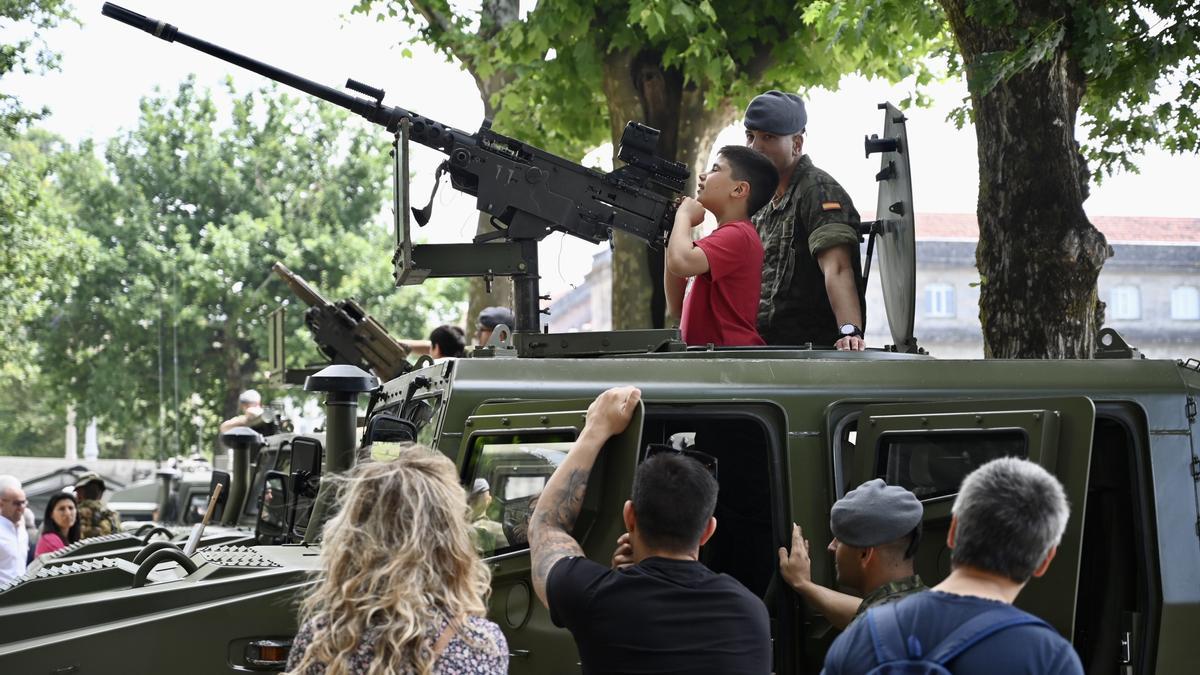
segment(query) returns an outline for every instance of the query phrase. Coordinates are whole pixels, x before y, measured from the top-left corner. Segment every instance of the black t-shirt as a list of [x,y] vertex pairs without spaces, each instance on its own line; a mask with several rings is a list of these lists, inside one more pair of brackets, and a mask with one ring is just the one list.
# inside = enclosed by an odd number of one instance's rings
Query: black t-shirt
[[584,673],[591,675],[615,673],[769,674],[771,662],[769,617],[763,602],[732,577],[714,572],[698,562],[651,557],[622,570],[614,570],[581,556],[559,560],[550,571],[547,582],[547,596],[552,622],[571,631],[579,650]]

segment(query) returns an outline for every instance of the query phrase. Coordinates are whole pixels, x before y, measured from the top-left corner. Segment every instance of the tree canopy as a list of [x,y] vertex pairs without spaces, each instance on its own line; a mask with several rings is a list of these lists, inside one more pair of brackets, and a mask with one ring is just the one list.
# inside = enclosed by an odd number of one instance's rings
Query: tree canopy
[[[226,84],[233,106],[227,120],[219,113],[212,94],[188,80],[173,94],[144,98],[138,127],[110,141],[101,160],[89,142],[74,148],[32,131],[14,146],[28,149],[40,140],[44,182],[57,196],[36,211],[41,219],[57,218],[56,229],[83,242],[67,252],[71,273],[40,288],[48,307],[39,320],[27,321],[29,343],[36,344],[39,381],[59,404],[76,403],[82,419],[99,416],[133,452],[153,455],[163,429],[179,430],[183,446],[208,447],[220,419],[233,413],[240,389],[263,386],[267,314],[281,303],[298,303],[269,268],[278,259],[311,282],[331,300],[353,295],[396,335],[424,335],[433,323],[457,314],[465,292],[462,282],[445,281],[414,289],[395,290],[391,276],[391,235],[380,223],[389,188],[386,142],[338,109],[295,99],[269,88],[241,95]],[[302,311],[291,311],[290,326],[290,366],[320,361],[301,320]]]

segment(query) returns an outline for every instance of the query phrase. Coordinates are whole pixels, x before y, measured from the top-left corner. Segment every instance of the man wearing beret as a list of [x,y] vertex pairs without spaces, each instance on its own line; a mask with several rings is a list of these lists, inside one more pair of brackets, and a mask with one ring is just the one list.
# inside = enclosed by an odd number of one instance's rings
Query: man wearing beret
[[762,289],[758,315],[758,332],[768,345],[833,344],[841,350],[864,350],[862,331],[865,310],[863,281],[859,252],[859,215],[845,190],[828,174],[815,166],[802,149],[807,116],[803,101],[798,95],[772,90],[752,99],[745,113],[746,145],[766,155],[774,163],[779,174],[779,187],[773,199],[752,218],[764,246]]
[[510,330],[514,329],[514,313],[506,307],[498,306],[493,306],[482,309],[478,316],[475,338],[477,346],[486,346],[495,328],[499,325],[506,325]]
[[849,492],[832,507],[830,523],[834,538],[827,549],[835,555],[835,567],[839,584],[855,590],[861,597],[845,594],[816,584],[812,581],[808,541],[803,538],[801,529],[794,525],[791,551],[779,548],[781,574],[789,585],[836,627],[843,629],[871,607],[891,602],[926,589],[919,576],[914,573],[913,559],[920,541],[923,506],[913,493],[899,486],[887,486],[882,479],[874,479]]

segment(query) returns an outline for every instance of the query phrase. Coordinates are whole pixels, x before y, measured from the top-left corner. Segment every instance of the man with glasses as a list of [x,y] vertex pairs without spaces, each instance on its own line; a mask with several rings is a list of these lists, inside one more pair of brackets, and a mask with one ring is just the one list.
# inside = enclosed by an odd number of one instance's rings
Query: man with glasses
[[617,570],[585,557],[581,545],[570,535],[584,500],[589,474],[604,443],[626,429],[641,397],[640,391],[632,386],[606,390],[588,409],[584,428],[540,496],[529,527],[534,590],[558,626],[567,627],[576,641],[584,673],[769,673],[771,664],[769,618],[764,604],[734,578],[714,572],[698,561],[700,546],[712,536],[718,523],[713,516],[717,499],[716,465],[700,453],[667,450],[650,454],[636,469],[631,499],[625,502],[623,516],[632,549],[632,564]]
[[27,557],[29,551],[28,536],[25,528],[23,515],[28,503],[19,480],[10,475],[2,475],[0,479],[0,587],[25,574]]

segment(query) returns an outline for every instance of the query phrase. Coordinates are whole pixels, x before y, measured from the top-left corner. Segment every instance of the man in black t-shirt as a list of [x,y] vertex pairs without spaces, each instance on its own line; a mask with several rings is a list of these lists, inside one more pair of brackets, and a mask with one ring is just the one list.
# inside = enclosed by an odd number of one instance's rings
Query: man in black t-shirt
[[588,477],[603,443],[626,428],[641,396],[638,388],[626,387],[605,391],[589,408],[584,429],[540,496],[529,527],[534,591],[549,609],[554,623],[570,630],[578,647],[584,673],[745,673],[766,675],[771,669],[769,618],[764,604],[734,578],[713,572],[698,561],[699,548],[715,531],[716,480],[703,463],[680,453],[657,454],[640,464],[635,475],[632,499],[625,503],[623,516],[632,548],[633,564],[616,570],[586,558],[580,545],[570,535],[584,498]]

